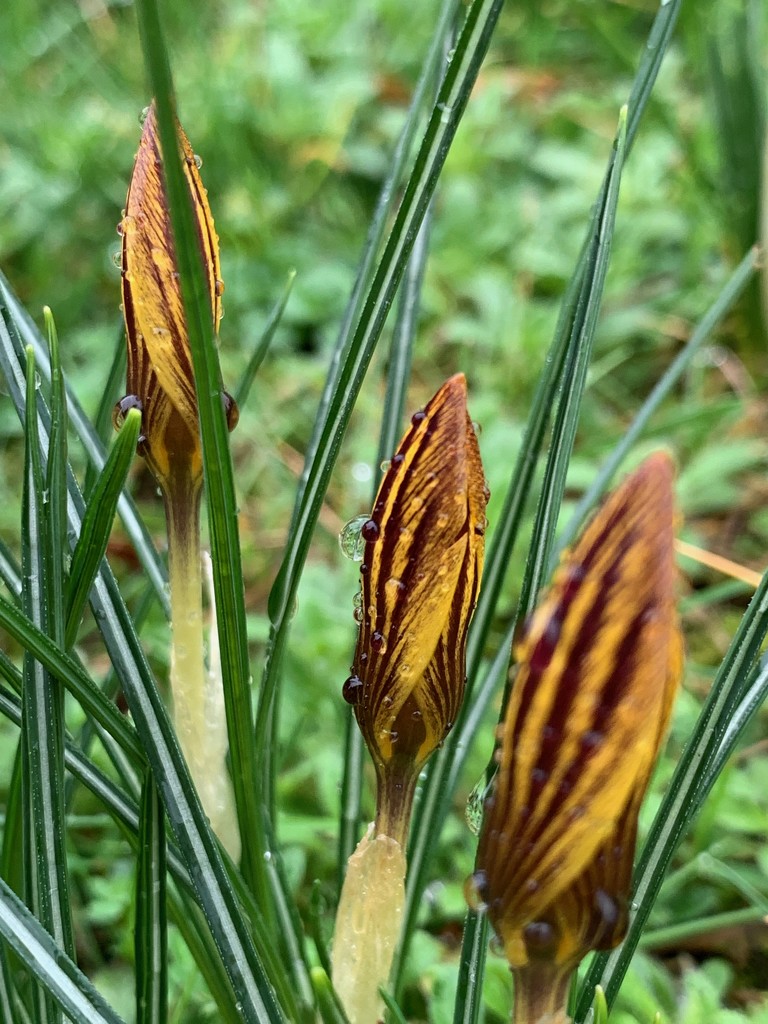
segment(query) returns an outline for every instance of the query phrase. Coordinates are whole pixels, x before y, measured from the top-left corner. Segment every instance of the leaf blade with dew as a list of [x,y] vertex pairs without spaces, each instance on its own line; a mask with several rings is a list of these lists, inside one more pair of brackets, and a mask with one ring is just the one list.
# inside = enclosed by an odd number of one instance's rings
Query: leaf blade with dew
[[133,461],[141,424],[140,412],[134,409],[128,412],[103,468],[96,479],[83,517],[82,528],[73,552],[66,596],[67,611],[66,618],[65,647],[68,651],[74,644],[80,622],[92,584],[106,551],[118,503]]
[[123,1019],[116,1014],[85,976],[0,877],[0,936],[30,972],[47,991],[74,1024],[124,1024]]
[[[264,929],[256,927],[253,938],[238,901],[233,896],[229,877],[180,757],[171,726],[129,614],[108,564],[103,561],[90,596],[96,622],[142,738],[140,745],[126,721],[103,696],[81,669],[49,643],[14,606],[0,597],[0,623],[67,684],[71,683],[76,697],[97,720],[104,716],[104,726],[143,764],[145,752],[160,783],[166,809],[194,883],[222,961],[242,1002],[253,1009],[254,1021],[278,1021],[282,1018],[273,1003],[271,991],[259,955],[252,944],[256,941],[264,957],[270,957]],[[18,340],[13,326],[0,317],[0,361],[18,414],[23,420],[25,404],[24,375],[18,360]],[[68,514],[70,530],[79,535],[84,507],[79,489],[72,473],[68,473]],[[38,393],[41,443],[47,449],[47,410]],[[262,994],[273,1009],[262,1014]]]
[[137,1024],[166,1024],[168,1017],[168,977],[166,895],[166,860],[165,815],[153,778],[147,773],[144,780],[140,807],[139,852],[136,879],[134,948],[136,971],[135,983]]

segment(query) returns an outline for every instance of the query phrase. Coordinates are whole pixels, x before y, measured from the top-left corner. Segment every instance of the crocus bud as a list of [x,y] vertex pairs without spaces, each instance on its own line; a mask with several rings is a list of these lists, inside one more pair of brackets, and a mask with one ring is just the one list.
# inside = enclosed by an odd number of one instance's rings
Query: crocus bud
[[[211,824],[234,858],[240,849],[231,783],[225,763],[227,736],[224,722],[222,680],[213,657],[208,673],[205,668],[201,589],[199,512],[203,477],[197,398],[166,190],[154,103],[147,111],[120,229],[122,236],[122,295],[127,338],[127,396],[116,406],[116,422],[127,409],[138,406],[142,412],[140,450],[162,491],[167,519],[172,630],[170,679],[177,736]],[[177,122],[178,143],[197,230],[199,251],[206,277],[214,333],[219,327],[223,286],[220,277],[218,240],[193,150]],[[221,393],[231,430],[237,421],[237,407],[227,394]]]
[[486,804],[474,875],[470,881],[470,900],[484,904],[515,975],[516,1024],[564,1021],[568,982],[580,959],[591,950],[612,948],[625,936],[639,809],[666,730],[682,669],[682,644],[675,604],[673,466],[666,454],[652,456],[607,499],[572,551],[565,556],[552,585],[515,648],[517,672],[500,732],[497,774]]
[[370,519],[363,526],[362,597],[359,634],[351,675],[344,685],[344,697],[350,702],[376,768],[377,780],[377,818],[350,858],[337,914],[333,948],[333,980],[350,1024],[371,1024],[383,1015],[378,986],[386,984],[401,925],[404,904],[405,846],[415,784],[421,767],[450,730],[462,700],[465,684],[465,651],[468,625],[475,605],[482,569],[487,493],[476,436],[466,408],[466,383],[462,374],[450,378],[422,411],[416,414],[382,481]]
[[[122,293],[128,345],[127,396],[118,407],[118,413],[135,404],[142,408],[142,430],[141,451],[164,491],[172,487],[177,476],[199,483],[203,477],[195,386],[165,185],[155,108],[153,103],[147,112],[129,188],[124,216],[117,230],[122,236]],[[181,126],[177,125],[178,141],[198,231],[197,235],[207,282],[214,330],[218,332],[223,288],[220,271],[218,241],[206,193],[198,171],[195,155]],[[224,396],[231,427],[236,422],[237,410],[229,396]]]
[[392,827],[406,808],[410,786],[427,758],[444,739],[453,724],[464,693],[467,630],[476,601],[482,569],[487,494],[476,436],[466,409],[466,380],[461,373],[449,379],[422,411],[416,413],[382,481],[370,519],[361,527],[365,546],[361,568],[362,616],[352,670],[342,692],[353,708],[377,771],[380,799],[377,831],[400,837]]

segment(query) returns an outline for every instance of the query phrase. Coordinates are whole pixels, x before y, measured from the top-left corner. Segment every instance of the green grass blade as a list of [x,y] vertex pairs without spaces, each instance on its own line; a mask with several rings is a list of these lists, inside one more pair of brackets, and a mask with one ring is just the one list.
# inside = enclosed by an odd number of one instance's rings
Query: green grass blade
[[168,972],[166,906],[166,863],[165,818],[162,804],[151,775],[147,774],[144,781],[140,810],[139,851],[136,885],[136,920],[134,938],[136,981],[136,1024],[166,1024],[168,1017]]
[[139,764],[145,763],[145,755],[134,728],[106,698],[80,665],[62,651],[16,607],[0,597],[0,625],[35,659],[50,673],[58,679],[82,706],[84,710],[103,726],[130,756]]
[[[5,810],[0,858],[0,875],[18,896],[23,894],[23,858],[19,856],[19,850],[23,849],[24,839],[23,805],[23,771],[25,760],[25,754],[20,736],[13,761],[13,767],[5,800]],[[5,1024],[15,1024],[14,1006],[20,1003],[20,996],[16,987],[16,971],[0,942],[0,1019]],[[21,704],[15,700],[18,713],[17,725],[21,724]]]
[[237,404],[241,409],[245,406],[253,383],[281,321],[296,278],[296,271],[291,269],[283,293],[271,311],[260,337],[249,359],[247,366],[240,379],[234,391],[234,397]]
[[304,490],[300,494],[281,567],[269,597],[268,607],[271,623],[269,658],[263,678],[257,721],[257,741],[260,749],[268,749],[280,667],[287,638],[288,626],[309,544],[342,439],[371,358],[458,125],[485,54],[502,5],[501,0],[474,0],[468,11],[421,144],[390,235],[370,287],[335,386]]
[[[62,690],[43,665],[27,651],[23,665],[23,725],[26,740],[25,797],[29,804],[36,877],[34,909],[42,924],[69,956],[74,949],[69,897],[69,881],[65,841],[66,836],[63,773],[64,724]],[[22,544],[23,608],[38,629],[56,631],[49,603],[53,561],[61,558],[61,549],[51,550],[47,512],[50,506],[46,499],[46,483],[40,450],[36,404],[35,362],[32,350],[27,350],[27,413],[25,425],[25,461],[22,505],[23,531]]]
[[[105,450],[109,448],[113,429],[113,409],[123,394],[126,363],[126,353],[125,330],[121,323],[112,360],[101,394],[92,425],[96,436]],[[89,460],[87,466],[82,490],[85,496],[89,498],[99,471],[95,464]]]
[[69,650],[74,645],[78,629],[93,581],[106,551],[119,499],[135,454],[142,419],[138,410],[131,410],[126,416],[123,426],[95,483],[83,517],[82,528],[72,555],[69,584],[66,595],[66,616],[65,649]]
[[304,469],[299,483],[289,536],[293,536],[296,516],[302,503],[304,490],[323,432],[341,369],[345,361],[372,277],[387,225],[426,101],[446,52],[460,6],[457,0],[443,0],[436,22],[435,31],[410,103],[408,113],[393,151],[386,177],[380,191],[358,264],[354,285],[343,317],[305,457]]
[[157,5],[153,0],[139,0],[136,6],[143,54],[156,105],[159,136],[164,157],[163,167],[190,348],[196,384],[220,652],[235,801],[242,840],[242,872],[258,896],[263,911],[268,914],[271,904],[263,857],[267,846],[259,799],[260,776],[254,750],[244,590],[233,475],[227,425],[221,395],[221,375],[213,331],[213,320],[191,204],[178,150],[175,119],[175,103],[170,67]]
[[0,935],[33,975],[46,989],[74,1024],[125,1024],[90,982],[32,915],[4,881],[0,878]]
[[488,921],[485,913],[469,910],[464,925],[457,993],[454,1009],[453,1024],[476,1024],[480,1019],[482,1004],[482,983],[488,946]]
[[[46,536],[48,630],[54,641],[62,647],[64,639],[64,597],[66,581],[65,556],[67,536],[66,503],[67,432],[68,418],[65,387],[60,363],[58,337],[50,309],[45,306],[44,313],[47,331],[51,373],[50,396],[50,432],[44,482],[46,497],[43,507]],[[59,689],[59,703],[58,716],[63,720],[63,694]]]
[[696,354],[740,296],[756,271],[758,259],[758,248],[752,247],[745,255],[712,305],[702,318],[686,344],[673,361],[647,397],[621,440],[614,448],[597,475],[595,480],[579,502],[570,519],[558,537],[557,546],[558,551],[571,544],[588,514],[606,491],[615,473],[634,444],[642,435],[654,413],[686,370]]
[[5,584],[11,595],[16,599],[20,599],[21,595],[21,570],[15,557],[4,541],[0,540],[0,578]]
[[768,629],[768,573],[762,580],[742,620],[719,670],[693,732],[685,748],[654,820],[638,861],[629,930],[623,943],[610,954],[597,954],[593,960],[580,989],[576,1021],[587,1020],[595,984],[603,985],[609,1005],[613,1002],[660,888],[669,861],[700,807],[715,778],[709,771],[709,767],[729,734],[729,725],[744,697],[745,683]]
[[[164,803],[220,953],[240,1002],[255,1022],[283,1020],[238,903],[233,894],[229,878],[175,740],[173,730],[116,583],[107,563],[103,561],[90,598],[95,617],[142,739],[139,744],[132,729],[75,663],[60,651],[8,602],[0,598],[0,623],[69,687],[91,715],[103,723],[112,736],[143,763],[144,751],[161,786]],[[18,386],[19,371],[13,344],[3,344],[3,324],[0,320],[0,360],[12,397],[22,417],[24,413],[24,395]],[[82,528],[83,500],[73,476],[69,473],[69,530],[77,535]],[[45,407],[37,395],[43,449],[47,446]],[[257,937],[263,952],[269,940],[262,931]]]
[[[14,294],[0,271],[0,361],[11,391],[20,386],[23,391],[23,376],[24,346],[30,345],[34,350],[38,371],[44,381],[50,381],[50,370],[46,344],[33,322]],[[168,615],[167,575],[146,528],[130,498],[124,494],[119,501],[118,512],[144,569],[152,583],[160,600]],[[67,404],[70,423],[82,443],[88,458],[98,470],[102,470],[106,457],[104,447],[71,389],[67,386]]]
[[[428,212],[409,260],[400,293],[398,313],[389,353],[387,383],[377,457],[374,470],[373,504],[379,483],[379,466],[395,452],[400,435],[418,318],[421,291],[429,248],[430,213]],[[363,740],[351,710],[348,709],[345,738],[345,749],[340,812],[338,870],[339,888],[343,880],[347,862],[359,838],[360,828],[360,806],[362,787],[362,767],[365,761]]]
[[589,245],[586,268],[576,306],[577,314],[571,327],[568,354],[563,370],[564,389],[557,407],[543,484],[535,519],[528,561],[523,581],[517,616],[519,622],[532,612],[549,571],[550,556],[554,545],[556,527],[566,483],[567,472],[574,444],[591,352],[609,259],[625,151],[627,109],[622,110],[614,154],[595,231]]
[[316,967],[312,969],[311,976],[321,1018],[323,1024],[349,1024],[348,1019],[337,997],[329,976],[322,967]]
[[393,996],[385,988],[380,988],[380,994],[387,1011],[387,1019],[390,1024],[408,1024],[402,1010]]

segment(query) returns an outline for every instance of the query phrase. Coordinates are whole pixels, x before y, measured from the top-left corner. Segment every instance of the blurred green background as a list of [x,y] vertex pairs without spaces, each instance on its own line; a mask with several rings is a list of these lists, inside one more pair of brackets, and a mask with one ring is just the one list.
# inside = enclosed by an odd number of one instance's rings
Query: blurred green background
[[[255,677],[259,675],[266,632],[265,599],[279,563],[296,481],[332,349],[376,198],[434,27],[438,4],[387,0],[312,4],[273,0],[219,0],[191,5],[174,0],[163,5],[183,124],[198,155],[220,237],[225,285],[221,356],[227,382],[235,382],[292,270],[298,275],[280,328],[233,437]],[[607,160],[618,116],[656,7],[647,1],[529,0],[507,5],[437,193],[409,403],[415,409],[454,371],[465,371],[491,490],[490,528],[514,460],[535,385]],[[572,471],[570,500],[578,496],[759,231],[765,112],[766,11],[761,0],[718,0],[686,7],[625,173],[606,293]],[[86,411],[95,412],[121,328],[116,233],[148,95],[131,4],[24,0],[0,8],[3,96],[0,114],[0,265],[38,323],[45,303],[56,315],[66,373]],[[763,714],[681,851],[651,928],[752,906],[755,920],[722,933],[705,929],[653,959],[641,955],[614,1019],[624,1024],[651,1022],[655,1008],[679,1024],[768,1020],[768,929],[758,921],[768,908],[768,761]],[[341,743],[347,709],[339,696],[352,648],[356,568],[338,552],[337,531],[371,502],[386,339],[369,375],[330,489],[302,587],[287,663],[281,805],[291,873],[304,901],[316,876],[332,891]],[[768,562],[766,329],[757,279],[652,423],[643,447],[670,445],[680,464],[679,496],[686,539],[761,572]],[[130,856],[110,827],[85,802],[72,822],[81,960],[130,1020]],[[414,1020],[450,1021],[463,883],[471,866],[473,845],[458,802],[413,960],[408,1009]],[[656,791],[664,784],[750,592],[685,559],[681,587],[689,654],[686,686]],[[20,428],[8,401],[0,401],[0,534],[17,548],[23,450]],[[211,1020],[180,948],[174,951],[175,1021]],[[509,974],[500,959],[491,959],[487,1020],[502,1020],[509,1000]],[[137,464],[133,486],[160,545],[165,531],[152,480]],[[143,633],[158,674],[166,674],[167,627],[155,613]],[[112,554],[130,595],[142,584],[117,528]],[[480,774],[491,742],[491,721],[467,773],[465,794]],[[503,609],[512,616],[524,550],[511,566]],[[85,641],[94,673],[104,669],[97,645]],[[7,780],[6,758],[0,741],[0,779]],[[85,465],[74,441],[73,462]]]

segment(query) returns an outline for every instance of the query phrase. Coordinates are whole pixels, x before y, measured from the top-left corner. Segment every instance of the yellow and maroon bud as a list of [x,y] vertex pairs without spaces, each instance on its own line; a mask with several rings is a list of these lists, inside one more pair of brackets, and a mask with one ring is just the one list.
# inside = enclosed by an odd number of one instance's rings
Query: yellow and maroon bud
[[487,493],[476,436],[466,408],[466,381],[461,373],[448,380],[422,411],[416,413],[382,480],[370,519],[361,527],[365,544],[361,572],[361,622],[351,675],[344,685],[344,697],[351,703],[376,768],[379,794],[376,831],[400,839],[407,824],[413,788],[421,766],[449,732],[461,704],[465,685],[465,654],[467,631],[476,601],[482,571]]
[[499,735],[498,769],[485,809],[474,874],[469,883],[469,901],[484,903],[515,976],[516,1023],[564,1022],[569,976],[590,950],[614,948],[626,933],[638,814],[667,726],[682,671],[682,643],[675,601],[673,465],[662,453],[651,456],[609,497],[558,570],[552,585],[514,649],[517,673]]
[[[124,215],[117,229],[122,236],[122,295],[128,347],[127,396],[117,405],[116,416],[137,405],[142,411],[142,435],[140,449],[164,492],[174,489],[179,478],[199,489],[202,478],[202,465],[195,384],[164,177],[154,102],[147,110],[127,197]],[[206,192],[202,184],[195,156],[182,127],[177,124],[178,141],[196,224],[200,254],[205,272],[214,331],[218,333],[223,287],[220,270],[218,242]],[[230,428],[236,424],[237,410],[230,397],[224,396]]]

